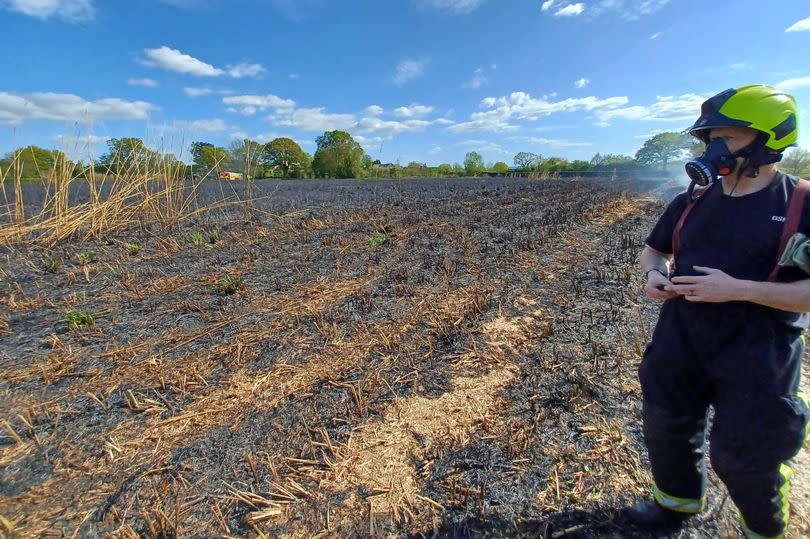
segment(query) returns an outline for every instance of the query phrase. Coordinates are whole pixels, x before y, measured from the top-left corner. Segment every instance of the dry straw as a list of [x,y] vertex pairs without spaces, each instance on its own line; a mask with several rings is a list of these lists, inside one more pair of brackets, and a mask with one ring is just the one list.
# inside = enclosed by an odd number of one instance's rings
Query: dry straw
[[[32,204],[24,198],[25,185],[23,162],[34,149],[30,147],[14,153],[8,166],[0,171],[0,188],[3,198],[3,205],[0,209],[0,223],[6,222],[0,229],[0,244],[22,243],[31,241],[48,246],[67,239],[83,239],[96,238],[151,223],[166,227],[176,226],[182,221],[202,212],[234,203],[245,204],[245,200],[226,199],[205,207],[198,207],[197,198],[201,184],[219,167],[220,162],[200,176],[188,177],[183,163],[162,158],[141,158],[136,155],[128,160],[116,153],[104,167],[92,162],[85,166],[72,164],[62,152],[54,152],[55,159],[49,170],[41,170],[32,158],[43,191],[41,207],[35,212],[30,211]],[[87,187],[87,196],[78,201],[76,194],[83,182]],[[248,180],[248,195],[253,192],[252,180]]]

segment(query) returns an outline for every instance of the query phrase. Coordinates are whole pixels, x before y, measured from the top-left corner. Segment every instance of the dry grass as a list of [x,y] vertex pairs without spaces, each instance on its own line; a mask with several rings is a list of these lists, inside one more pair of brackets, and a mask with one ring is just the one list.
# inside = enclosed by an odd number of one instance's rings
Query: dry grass
[[[209,211],[222,204],[199,208],[196,204],[198,188],[210,171],[197,180],[189,180],[184,177],[186,167],[161,160],[142,162],[136,159],[123,163],[123,156],[112,156],[112,165],[102,171],[92,161],[85,167],[76,167],[58,158],[50,170],[38,171],[42,179],[44,198],[41,209],[35,215],[27,215],[23,191],[21,155],[16,154],[6,171],[0,171],[0,184],[5,205],[0,213],[0,220],[7,222],[0,229],[0,244],[9,245],[33,240],[42,245],[53,245],[70,238],[84,239],[97,238],[149,223],[156,223],[165,228],[173,226],[201,212]],[[88,200],[72,200],[71,193],[81,183],[86,184],[88,191]],[[6,187],[7,183],[13,188],[13,196],[9,197]]]
[[[385,209],[313,216],[222,233],[209,250],[162,237],[144,243],[136,261],[118,245],[97,251],[96,263],[66,262],[56,273],[38,272],[37,277],[72,290],[54,301],[50,292],[5,291],[2,305],[14,315],[34,313],[46,320],[67,305],[98,313],[94,329],[44,332],[36,350],[23,353],[24,361],[1,361],[0,460],[16,490],[0,497],[0,530],[15,527],[21,535],[153,537],[196,536],[317,537],[448,533],[447,523],[482,520],[511,530],[531,517],[543,522],[578,508],[604,515],[605,505],[645,492],[649,479],[642,463],[632,403],[639,395],[633,369],[646,335],[632,275],[622,270],[635,247],[627,238],[635,216],[649,214],[649,203],[605,192],[589,200],[569,191],[546,193],[550,204],[538,216],[538,229],[498,227],[525,210],[488,200],[469,207],[449,203],[433,216]],[[226,272],[244,280],[245,289],[226,297],[211,287]],[[568,536],[593,526],[595,517],[563,525]],[[386,230],[389,242],[373,247],[365,241],[376,230]]]

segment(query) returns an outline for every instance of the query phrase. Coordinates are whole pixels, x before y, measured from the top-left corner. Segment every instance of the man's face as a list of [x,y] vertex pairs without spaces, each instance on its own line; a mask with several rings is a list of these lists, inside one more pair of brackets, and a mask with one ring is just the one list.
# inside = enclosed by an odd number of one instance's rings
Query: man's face
[[757,135],[757,131],[747,127],[721,127],[710,130],[710,140],[717,139],[723,139],[728,147],[733,153],[742,149],[754,141]]

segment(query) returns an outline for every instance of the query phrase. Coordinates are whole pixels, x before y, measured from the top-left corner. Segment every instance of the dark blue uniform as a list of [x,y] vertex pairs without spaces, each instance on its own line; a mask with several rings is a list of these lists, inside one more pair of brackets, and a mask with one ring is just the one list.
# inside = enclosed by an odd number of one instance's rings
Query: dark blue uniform
[[[705,303],[687,301],[680,296],[663,303],[652,339],[646,349],[639,372],[643,396],[644,430],[656,486],[655,497],[660,504],[680,512],[697,513],[702,508],[705,489],[704,437],[708,405],[714,405],[715,415],[711,435],[711,460],[716,473],[724,481],[749,530],[766,537],[779,537],[785,530],[788,516],[789,460],[801,450],[810,416],[805,398],[798,394],[804,343],[804,331],[810,320],[807,313],[791,313],[747,302]],[[779,172],[769,186],[749,195],[734,197],[724,194],[720,184],[709,189],[687,217],[680,234],[681,246],[670,278],[679,275],[702,275],[693,265],[720,269],[735,278],[765,282],[775,263],[788,201],[797,179]],[[675,225],[687,203],[687,193],[681,193],[669,205],[646,240],[647,245],[663,253],[672,253],[672,236]],[[783,268],[778,277],[778,282],[789,282],[810,277],[798,268]],[[810,199],[798,230],[810,236]]]

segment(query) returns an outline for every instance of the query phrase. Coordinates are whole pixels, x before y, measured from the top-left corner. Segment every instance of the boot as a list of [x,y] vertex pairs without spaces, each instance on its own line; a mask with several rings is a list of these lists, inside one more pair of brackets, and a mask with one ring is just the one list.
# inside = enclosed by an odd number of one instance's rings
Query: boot
[[683,524],[685,520],[694,515],[687,513],[673,511],[665,508],[657,502],[653,500],[641,501],[632,508],[625,509],[625,514],[632,524],[644,529],[651,530],[661,528],[672,528],[679,527]]

